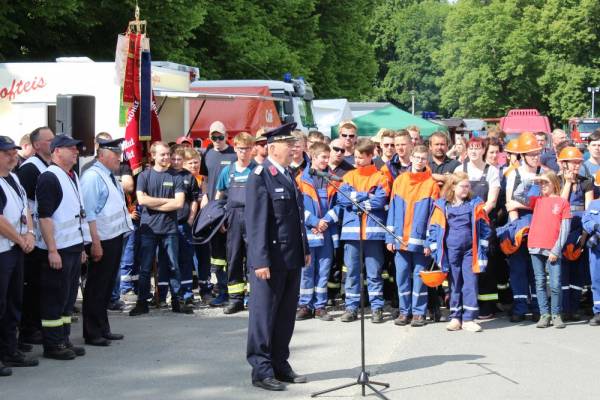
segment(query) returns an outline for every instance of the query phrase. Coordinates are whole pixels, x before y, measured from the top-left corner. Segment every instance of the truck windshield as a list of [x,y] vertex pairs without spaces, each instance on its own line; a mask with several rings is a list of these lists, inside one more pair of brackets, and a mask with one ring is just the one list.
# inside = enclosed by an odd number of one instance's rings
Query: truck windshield
[[315,127],[311,101],[304,100],[300,100],[298,103],[301,120],[303,126],[308,128]]
[[600,122],[581,122],[578,127],[578,131],[581,133],[591,133],[597,129],[600,128]]

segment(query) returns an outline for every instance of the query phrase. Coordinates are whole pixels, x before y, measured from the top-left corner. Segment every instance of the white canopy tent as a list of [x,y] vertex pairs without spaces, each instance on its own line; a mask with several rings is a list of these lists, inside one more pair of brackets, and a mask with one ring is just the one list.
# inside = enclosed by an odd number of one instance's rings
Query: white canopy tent
[[327,99],[323,100],[313,100],[313,113],[314,119],[319,131],[323,133],[327,136],[331,136],[331,128],[338,125],[342,121],[347,120],[351,120],[353,116],[348,103],[347,99]]

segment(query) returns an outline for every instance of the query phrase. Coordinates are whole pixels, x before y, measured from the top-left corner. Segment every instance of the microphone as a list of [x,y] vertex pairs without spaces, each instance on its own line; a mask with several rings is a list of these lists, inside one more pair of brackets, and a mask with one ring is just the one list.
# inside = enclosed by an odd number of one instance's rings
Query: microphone
[[330,180],[338,182],[342,182],[344,180],[336,175],[326,172],[324,172],[313,169],[315,168],[310,168],[309,171],[309,175],[314,176],[316,176]]

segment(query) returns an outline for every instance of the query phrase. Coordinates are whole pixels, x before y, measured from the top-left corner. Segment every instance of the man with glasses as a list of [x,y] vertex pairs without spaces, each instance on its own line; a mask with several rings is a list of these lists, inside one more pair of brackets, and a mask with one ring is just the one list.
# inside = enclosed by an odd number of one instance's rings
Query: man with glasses
[[[19,337],[19,348],[24,351],[29,351],[33,348],[28,344],[42,344],[42,339],[40,311],[40,275],[39,271],[40,255],[40,250],[36,247],[31,253],[25,255],[24,264],[24,283],[22,316]],[[39,235],[39,228],[37,222],[37,207],[35,199],[35,195],[38,179],[41,173],[45,171],[51,162],[50,144],[55,135],[49,127],[38,127],[31,132],[30,138],[35,154],[26,160],[18,169],[16,173],[27,195],[29,208],[32,214],[34,231]]]
[[[209,201],[215,199],[217,180],[222,170],[237,160],[237,155],[233,148],[227,143],[227,132],[223,123],[219,121],[215,121],[210,125],[209,132],[209,137],[214,147],[208,149],[201,161],[200,173],[204,178],[202,185],[202,191],[203,195],[200,208],[204,208]],[[217,307],[223,306],[228,302],[227,283],[226,238],[226,234],[222,232],[217,232],[210,241],[211,265],[211,271],[216,274],[217,282],[218,296],[209,303],[210,306]]]
[[246,248],[247,238],[244,223],[244,209],[246,201],[246,185],[249,175],[256,165],[252,159],[252,151],[254,143],[254,137],[244,131],[234,138],[234,146],[237,156],[237,161],[224,168],[220,174],[216,189],[217,190],[216,199],[227,199],[227,211],[226,224],[227,230],[226,251],[228,271],[228,285],[229,303],[224,310],[224,314],[233,314],[244,310],[244,299],[246,288]]
[[98,346],[108,346],[111,340],[122,340],[124,335],[112,333],[108,320],[107,308],[111,299],[112,290],[119,270],[122,251],[124,234],[133,230],[133,224],[126,205],[124,192],[114,175],[119,169],[122,150],[120,146],[124,139],[110,140],[97,139],[97,158],[82,176],[81,185],[87,221],[89,225],[92,243],[88,251],[90,258],[87,271],[87,278],[83,296],[83,335],[87,344]]
[[339,177],[343,177],[347,172],[354,169],[354,166],[345,159],[345,149],[343,146],[343,140],[339,138],[332,140],[330,146],[332,151],[330,157],[329,166],[332,172]]
[[358,130],[357,126],[354,122],[350,120],[346,120],[341,122],[338,127],[339,136],[342,140],[342,144],[345,151],[345,160],[352,165],[355,165],[354,155],[357,138],[357,134]]

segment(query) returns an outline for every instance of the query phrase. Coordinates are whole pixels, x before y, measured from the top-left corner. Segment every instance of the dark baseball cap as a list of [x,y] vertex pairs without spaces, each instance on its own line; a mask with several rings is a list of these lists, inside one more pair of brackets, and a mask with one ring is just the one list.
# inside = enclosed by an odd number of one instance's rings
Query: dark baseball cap
[[82,141],[74,139],[70,136],[66,134],[60,134],[55,136],[52,140],[50,144],[50,151],[53,152],[55,148],[64,147],[78,146],[78,147],[82,146]]
[[10,137],[6,136],[0,136],[0,150],[11,150],[16,149],[21,150],[21,147],[15,144],[15,143]]

